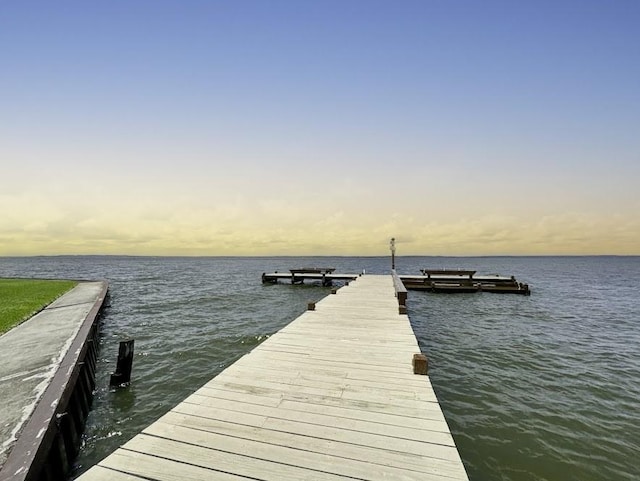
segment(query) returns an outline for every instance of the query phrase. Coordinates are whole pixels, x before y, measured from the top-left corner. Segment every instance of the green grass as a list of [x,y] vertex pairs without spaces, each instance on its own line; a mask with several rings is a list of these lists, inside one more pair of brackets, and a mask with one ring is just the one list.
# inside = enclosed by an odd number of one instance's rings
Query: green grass
[[69,290],[78,283],[74,281],[56,280],[4,279],[0,279],[0,335],[16,325],[27,319],[45,307],[58,297]]

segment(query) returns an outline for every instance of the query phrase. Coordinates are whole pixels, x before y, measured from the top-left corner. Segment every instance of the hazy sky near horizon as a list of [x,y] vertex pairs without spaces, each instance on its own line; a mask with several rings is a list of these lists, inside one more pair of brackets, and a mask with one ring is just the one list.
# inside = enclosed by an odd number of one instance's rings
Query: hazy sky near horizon
[[635,0],[599,1],[328,1],[150,1],[48,2],[2,0],[0,6],[0,255],[65,254],[234,255],[386,255],[390,236],[397,239],[398,254],[449,255],[554,254],[640,254],[640,2]]

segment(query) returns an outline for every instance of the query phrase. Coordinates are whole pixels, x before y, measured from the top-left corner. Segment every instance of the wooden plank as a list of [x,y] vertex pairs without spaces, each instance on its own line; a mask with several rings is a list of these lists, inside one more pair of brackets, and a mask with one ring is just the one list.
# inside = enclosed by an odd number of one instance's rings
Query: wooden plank
[[[437,403],[424,403],[417,408],[404,405],[390,404],[389,401],[385,402],[362,401],[324,396],[303,395],[295,392],[285,393],[270,391],[258,393],[251,393],[221,389],[217,386],[205,386],[196,392],[223,399],[235,399],[241,401],[245,398],[258,404],[267,405],[278,405],[286,401],[293,401],[313,405],[334,407],[357,410],[374,413],[395,415],[411,419],[440,419],[444,417]],[[271,399],[271,404],[266,400]]]
[[[99,466],[130,475],[139,476],[146,480],[163,481],[201,481],[205,480],[228,481],[247,481],[247,477],[241,476],[215,469],[205,468],[188,463],[179,462],[161,457],[157,453],[149,454],[127,449],[125,445],[100,462]],[[94,481],[93,468],[83,475],[82,481]]]
[[258,377],[262,373],[270,375],[271,377],[286,376],[293,376],[322,379],[326,377],[336,379],[345,379],[358,382],[367,383],[369,382],[387,385],[395,385],[407,389],[432,389],[428,376],[416,376],[407,368],[407,374],[403,376],[383,376],[366,369],[355,369],[344,366],[341,368],[319,368],[312,364],[303,366],[297,363],[280,361],[276,364],[274,363],[266,365],[260,363],[244,362],[235,362],[233,372],[250,371],[252,374],[257,373]]
[[334,426],[322,426],[234,411],[229,411],[222,409],[213,409],[209,406],[205,406],[184,402],[175,408],[175,412],[211,419],[276,431],[301,435],[327,441],[338,441],[378,449],[384,449],[412,454],[421,456],[452,460],[459,459],[455,446],[451,445],[397,438],[383,435],[353,431]]
[[371,467],[372,472],[376,472],[381,467],[393,467],[404,470],[441,475],[441,476],[458,478],[464,471],[462,464],[455,461],[418,456],[412,454],[385,449],[371,450],[371,448],[338,441],[319,442],[314,438],[298,434],[266,430],[260,428],[178,413],[172,411],[161,418],[157,422],[175,426],[180,426],[198,430],[221,434],[231,437],[250,440],[312,452],[329,455],[335,457],[337,462],[347,459],[367,462]]
[[274,348],[275,346],[291,351],[298,351],[312,353],[318,352],[350,359],[366,355],[366,359],[373,359],[382,358],[383,361],[399,362],[401,363],[406,356],[405,350],[419,351],[420,350],[412,345],[401,344],[394,346],[386,344],[374,346],[368,343],[343,341],[323,342],[320,340],[316,343],[312,344],[310,340],[288,340],[280,338],[276,341],[265,343],[264,347]]
[[[100,466],[96,466],[91,469],[91,474],[87,476],[86,480],[90,477],[91,481],[144,481],[149,478],[143,478],[129,474],[124,473]],[[81,481],[85,480],[85,476],[84,474],[74,479]]]
[[[233,473],[237,476],[268,481],[299,481],[303,479],[313,479],[317,476],[330,481],[340,481],[351,478],[326,472],[306,469],[293,464],[294,460],[289,459],[266,461],[253,456],[247,445],[243,456],[222,450],[208,448],[185,442],[152,436],[143,433],[135,437],[126,444],[123,449],[141,454],[152,452],[156,456],[180,463],[184,466],[199,467],[218,473]],[[212,477],[210,472],[208,477]]]
[[382,393],[374,389],[369,389],[353,387],[344,387],[336,386],[332,388],[323,388],[300,385],[294,385],[276,381],[265,381],[253,378],[249,379],[244,378],[236,381],[220,381],[206,384],[211,387],[252,394],[259,394],[279,396],[283,394],[290,394],[302,397],[310,395],[325,398],[334,398],[349,399],[387,403],[419,409],[426,402],[438,403],[431,391],[431,396],[423,399],[416,399],[417,393],[412,396],[406,395],[401,392],[395,392],[387,391]]
[[251,354],[251,358],[243,358],[242,360],[253,364],[257,364],[279,366],[286,366],[297,365],[302,369],[345,370],[350,373],[366,375],[373,377],[385,377],[395,379],[401,377],[414,376],[412,370],[410,360],[407,366],[388,366],[369,364],[361,360],[355,360],[352,362],[290,354],[279,352],[263,350],[259,352],[255,352]]
[[412,427],[418,429],[433,430],[432,423],[435,422],[439,423],[439,429],[449,432],[446,421],[440,409],[435,406],[431,406],[419,412],[421,417],[402,416],[391,413],[382,413],[375,411],[358,409],[348,406],[332,406],[325,404],[319,405],[308,402],[305,403],[298,401],[284,399],[280,404],[280,408],[300,411],[310,413],[319,413],[333,416],[336,418],[343,418],[363,420],[374,422],[385,425]]
[[189,402],[205,407],[209,407],[222,410],[234,411],[290,421],[374,434],[379,434],[394,437],[424,442],[428,438],[430,442],[446,445],[454,445],[447,426],[445,422],[432,421],[423,424],[421,430],[415,427],[397,426],[386,424],[381,424],[365,420],[354,419],[346,417],[336,417],[324,413],[286,409],[281,406],[277,408],[252,404],[229,401],[198,395],[189,396]]
[[[350,331],[345,330],[341,337],[324,338],[320,335],[313,336],[311,332],[304,336],[299,335],[295,336],[291,335],[273,336],[261,345],[268,346],[276,343],[301,346],[306,347],[310,345],[316,348],[320,346],[331,347],[338,349],[349,345],[353,345],[360,349],[367,348],[374,350],[374,352],[381,352],[390,351],[398,354],[398,349],[411,349],[417,347],[417,343],[404,340],[393,340],[386,338],[382,338],[384,334],[380,335],[381,339],[376,338],[375,333],[369,329],[359,334],[356,339],[348,339]],[[340,330],[339,326],[335,327],[326,325],[317,325],[324,330]]]
[[409,357],[408,366],[401,365],[396,363],[385,365],[378,363],[369,363],[365,360],[360,358],[356,359],[337,359],[330,356],[319,353],[306,354],[266,349],[262,349],[259,353],[252,354],[256,360],[263,362],[274,362],[278,359],[294,362],[330,367],[329,366],[345,368],[351,366],[369,371],[374,375],[377,373],[381,373],[405,375],[411,370],[411,357]]
[[373,390],[379,393],[399,398],[422,400],[432,402],[438,402],[434,393],[426,383],[421,386],[414,386],[414,390],[402,384],[387,384],[375,379],[361,380],[348,379],[344,377],[329,377],[307,372],[295,373],[287,373],[283,371],[264,371],[238,368],[220,375],[216,378],[216,382],[233,381],[239,378],[244,379],[246,383],[257,386],[275,386],[279,388],[283,385],[289,385],[295,388],[302,387],[320,388],[330,390],[343,390],[357,392],[365,392]]
[[433,403],[428,404],[413,412],[413,416],[407,414],[407,409],[401,414],[390,412],[381,412],[373,408],[365,410],[359,406],[345,403],[334,405],[328,404],[325,399],[315,403],[313,399],[307,398],[303,401],[288,398],[283,396],[271,397],[234,392],[207,387],[203,387],[193,394],[229,401],[233,401],[240,406],[244,404],[255,404],[260,406],[277,407],[305,412],[327,414],[337,417],[343,417],[351,419],[359,419],[397,426],[406,426],[421,429],[429,429],[426,427],[431,421],[446,422],[438,405]]
[[[215,450],[224,449],[225,452],[242,456],[250,453],[251,458],[266,461],[276,460],[288,467],[294,464],[299,467],[319,472],[352,477],[357,479],[374,481],[383,478],[390,481],[403,481],[408,479],[433,480],[438,480],[445,470],[435,474],[417,472],[409,469],[392,466],[379,466],[373,471],[370,462],[341,457],[336,460],[335,456],[294,447],[286,446],[227,435],[199,429],[195,429],[178,425],[159,422],[146,429],[143,433],[158,437],[173,440]],[[279,465],[274,467],[279,470]]]
[[379,348],[375,351],[365,345],[358,348],[350,348],[347,344],[341,349],[338,347],[327,347],[323,349],[322,346],[311,347],[311,346],[287,344],[283,343],[271,343],[264,346],[262,350],[279,351],[302,355],[308,357],[327,357],[347,362],[357,361],[361,363],[384,366],[389,364],[402,366],[406,358],[410,361],[413,353],[420,351],[417,349],[411,349],[411,356],[403,352],[399,353],[397,351],[389,350],[384,351]]

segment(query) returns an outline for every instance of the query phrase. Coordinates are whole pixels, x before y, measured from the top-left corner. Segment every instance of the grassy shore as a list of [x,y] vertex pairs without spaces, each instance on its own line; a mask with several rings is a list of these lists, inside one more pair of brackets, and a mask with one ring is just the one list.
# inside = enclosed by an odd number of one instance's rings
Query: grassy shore
[[78,283],[74,281],[56,280],[4,279],[0,279],[0,335],[39,311],[58,297],[69,290]]

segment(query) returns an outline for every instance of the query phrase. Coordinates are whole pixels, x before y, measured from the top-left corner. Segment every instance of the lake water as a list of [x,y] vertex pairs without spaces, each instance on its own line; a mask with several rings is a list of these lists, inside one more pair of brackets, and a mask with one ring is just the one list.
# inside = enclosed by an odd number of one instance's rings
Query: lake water
[[[640,480],[640,257],[481,257],[477,258],[399,257],[395,260],[400,274],[419,274],[419,268],[469,268],[484,274],[514,275],[533,289],[530,297],[484,293],[455,295],[409,292],[408,312],[419,343],[430,359],[430,376],[471,480],[547,481]],[[311,265],[331,265],[341,272],[389,273],[388,257],[332,257],[201,258],[66,256],[60,257],[0,258],[0,277],[109,279],[111,298],[103,319],[97,391],[84,438],[84,444],[75,468],[76,476],[109,454],[230,364],[302,313],[308,302],[323,298],[330,290],[319,286],[261,285],[260,273]],[[108,389],[109,375],[114,369],[120,339],[135,338],[133,382],[129,388],[116,391]]]

